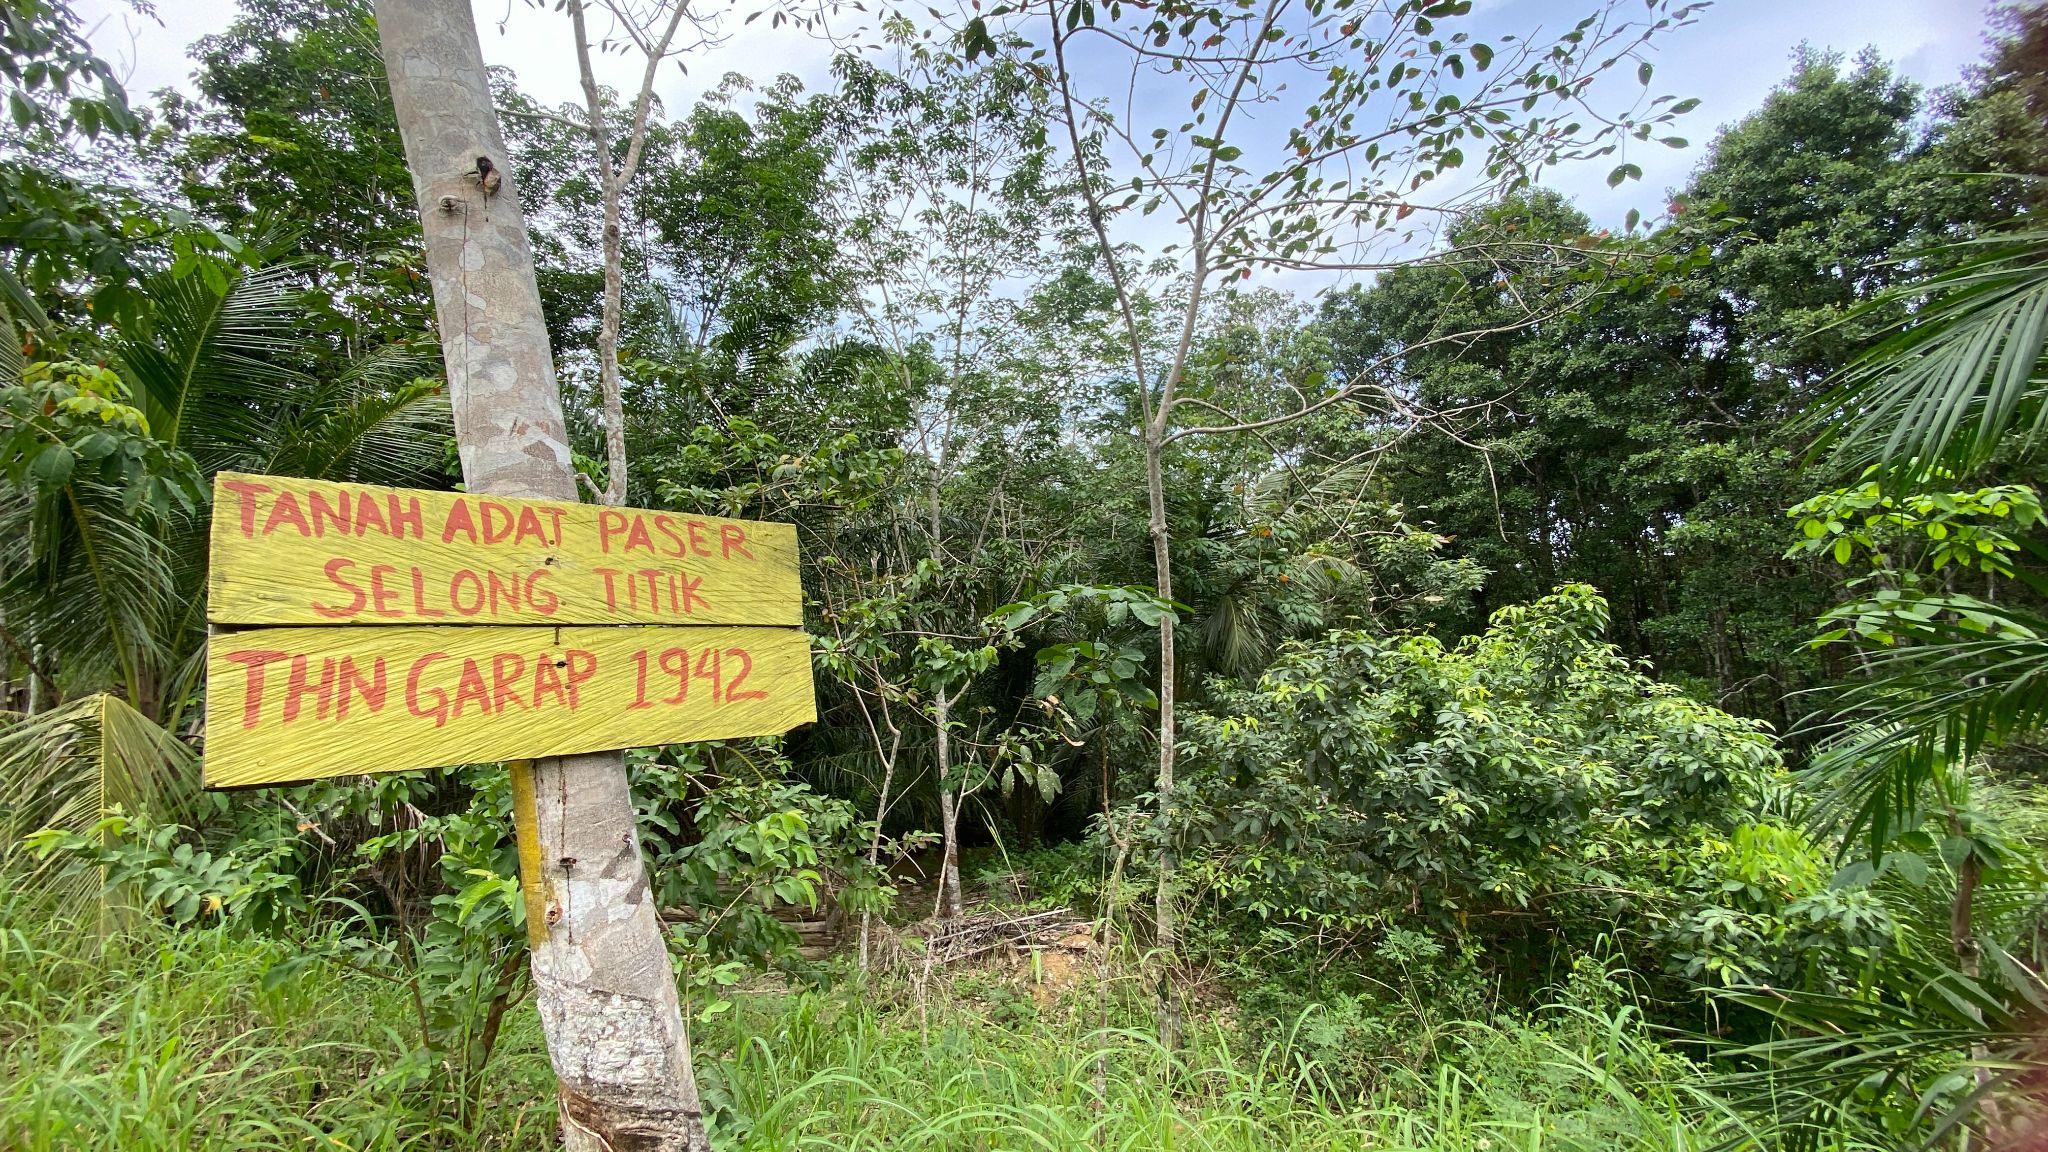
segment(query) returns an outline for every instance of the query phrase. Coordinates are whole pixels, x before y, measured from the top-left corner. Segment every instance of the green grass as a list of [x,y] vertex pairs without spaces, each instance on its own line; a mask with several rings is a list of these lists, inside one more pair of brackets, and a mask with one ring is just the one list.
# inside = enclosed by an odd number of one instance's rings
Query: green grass
[[439,1098],[440,1070],[411,1043],[409,1010],[399,987],[366,977],[316,968],[271,990],[263,988],[263,971],[282,953],[278,945],[208,930],[175,933],[150,927],[95,940],[94,926],[61,919],[29,919],[17,902],[0,928],[0,1148],[21,1152],[81,1149],[146,1149],[159,1152],[206,1149],[393,1149],[423,1147],[542,1147],[554,1121],[537,1022],[529,1012],[504,1043],[494,1090],[501,1098],[474,1134],[454,1128],[452,1102]]
[[[1627,1019],[1557,1012],[1538,1025],[1466,1026],[1445,1058],[1418,1069],[1391,1065],[1368,1095],[1348,1098],[1329,1089],[1315,1062],[1277,1037],[1256,1045],[1212,1022],[1197,1026],[1177,1059],[1152,1042],[1141,1003],[1113,1008],[1108,1027],[1086,987],[1041,1004],[1015,979],[979,974],[933,990],[924,1012],[901,986],[750,995],[702,1031],[706,1086],[722,1147],[751,1149],[1120,1150],[1426,1149],[1483,1152],[1575,1148],[1598,1152],[1709,1147],[1698,1071],[1650,1042]],[[0,1148],[30,1152],[64,1149],[544,1149],[554,1145],[551,1079],[531,1008],[518,1011],[494,1061],[478,1125],[464,1129],[432,1058],[415,1051],[403,989],[362,975],[316,969],[267,991],[261,977],[282,946],[213,930],[172,932],[149,925],[96,940],[88,926],[24,913],[17,900],[0,932]]]
[[[1110,1028],[1092,1027],[1093,1005],[1075,1005],[1020,1020],[1012,1013],[985,1014],[969,1002],[955,1002],[920,1029],[915,1009],[881,1012],[829,993],[743,1006],[738,1021],[751,1034],[723,1064],[748,1149],[939,1149],[1298,1150],[1415,1149],[1508,1152],[1558,1147],[1593,1150],[1709,1148],[1700,1117],[1720,1114],[1694,1087],[1699,1073],[1649,1044],[1629,1024],[1567,1015],[1542,1028],[1471,1026],[1457,1061],[1443,1060],[1424,1071],[1390,1068],[1384,1086],[1359,1099],[1332,1092],[1312,1064],[1277,1041],[1249,1054],[1213,1025],[1200,1030],[1175,1059],[1160,1049],[1141,1019]],[[1650,1069],[1674,1078],[1644,1080],[1628,1074]]]

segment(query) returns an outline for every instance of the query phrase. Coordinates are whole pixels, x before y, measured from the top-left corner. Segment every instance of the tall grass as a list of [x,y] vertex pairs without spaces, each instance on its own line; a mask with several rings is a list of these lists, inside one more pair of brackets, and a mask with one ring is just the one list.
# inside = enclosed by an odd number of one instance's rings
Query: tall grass
[[1088,1026],[1092,1011],[1046,1012],[1018,1022],[1010,1012],[991,1017],[958,1000],[921,1028],[914,1013],[892,1015],[843,996],[807,994],[775,1004],[746,1005],[738,1019],[747,1036],[724,1066],[744,1148],[765,1150],[914,1148],[939,1150],[1068,1149],[1348,1152],[1362,1148],[1492,1152],[1565,1148],[1603,1152],[1707,1149],[1741,1135],[1733,1116],[1696,1087],[1701,1074],[1657,1047],[1627,1018],[1569,1015],[1542,1026],[1471,1027],[1459,1062],[1444,1061],[1421,1073],[1398,1067],[1369,1096],[1346,1098],[1282,1037],[1250,1053],[1214,1025],[1198,1030],[1180,1054],[1158,1047],[1149,1021],[1129,1020],[1110,1028]]
[[[1284,1034],[1253,1043],[1211,1020],[1175,1055],[1157,1047],[1142,1002],[1112,1007],[1107,1022],[1089,988],[1039,998],[1013,978],[980,975],[934,991],[922,1006],[902,989],[856,987],[749,995],[701,1032],[699,1049],[717,1060],[704,1071],[719,1146],[730,1149],[1094,1150],[1356,1150],[1366,1148],[1488,1152],[1705,1150],[1735,1130],[1699,1086],[1700,1072],[1656,1045],[1627,1014],[1559,1013],[1533,1024],[1466,1027],[1449,1057],[1422,1068],[1390,1067],[1367,1095],[1349,1096]],[[173,932],[144,922],[97,940],[89,928],[0,893],[0,1148],[29,1152],[82,1149],[247,1150],[547,1149],[555,1143],[552,1080],[530,1007],[509,1021],[476,1127],[463,1128],[432,1055],[419,1050],[403,988],[354,973],[315,969],[270,987],[263,976],[284,946],[215,930]]]
[[15,899],[0,907],[0,1147],[15,1152],[70,1150],[328,1149],[366,1152],[424,1147],[546,1147],[554,1121],[546,1066],[533,1018],[506,1040],[495,1092],[504,1101],[477,1131],[461,1131],[447,1117],[440,1069],[409,1037],[410,1009],[397,986],[352,974],[314,969],[268,988],[263,978],[281,946],[213,930],[171,932],[145,924],[98,940],[93,927]]

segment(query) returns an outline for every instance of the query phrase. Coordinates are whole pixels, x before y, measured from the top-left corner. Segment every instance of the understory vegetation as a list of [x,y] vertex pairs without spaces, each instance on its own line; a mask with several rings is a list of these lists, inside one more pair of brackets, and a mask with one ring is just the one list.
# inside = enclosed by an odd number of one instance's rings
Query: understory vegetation
[[[1158,1046],[1148,996],[1129,982],[1104,988],[1092,977],[1055,988],[1014,964],[950,973],[922,991],[898,977],[733,993],[732,1006],[698,1037],[707,1096],[722,1143],[734,1148],[1046,1147],[1342,1149],[1371,1146],[1415,1149],[1706,1148],[1721,1137],[1699,1123],[1718,1114],[1702,1068],[1662,1045],[1598,968],[1575,973],[1549,1008],[1473,1022],[1420,1002],[1376,1008],[1368,1017],[1401,1036],[1367,1056],[1346,1031],[1362,1019],[1345,1008],[1310,1010],[1256,1042],[1222,1020],[1196,1025],[1178,1052]],[[6,949],[5,1082],[0,1112],[11,1145],[27,1152],[85,1147],[398,1149],[428,1146],[552,1148],[551,1075],[534,1017],[512,1022],[466,1124],[433,1105],[449,1091],[444,1068],[409,1041],[411,1009],[401,988],[344,968],[317,966],[271,980],[284,949],[220,927],[172,933],[145,922],[115,935],[11,901]]]
[[[2048,6],[1996,7],[1984,57],[1958,85],[1927,91],[1878,56],[1801,48],[1763,105],[1716,130],[1683,185],[1604,226],[1554,186],[1560,169],[1640,190],[1642,148],[1684,148],[1699,101],[1662,91],[1654,62],[1712,14],[1676,0],[1587,0],[1588,19],[1509,36],[1497,5],[1410,0],[1098,5],[1086,0],[878,13],[851,31],[834,4],[762,3],[760,28],[839,36],[826,80],[732,74],[672,107],[654,85],[748,24],[668,4],[568,0],[517,18],[576,20],[583,98],[552,107],[491,71],[507,156],[464,174],[488,211],[524,214],[578,482],[600,503],[795,525],[817,719],[784,735],[624,750],[652,914],[671,960],[712,1148],[782,1149],[1802,1149],[2035,1148],[2048,1132],[2048,535],[2040,494],[2048,377]],[[0,149],[0,1149],[400,1149],[556,1148],[568,1127],[528,946],[553,930],[522,891],[515,774],[496,762],[205,791],[209,528],[220,473],[458,491],[478,429],[457,429],[415,189],[368,0],[243,0],[192,47],[188,85],[129,93],[67,0],[0,0],[0,79],[14,133]]]

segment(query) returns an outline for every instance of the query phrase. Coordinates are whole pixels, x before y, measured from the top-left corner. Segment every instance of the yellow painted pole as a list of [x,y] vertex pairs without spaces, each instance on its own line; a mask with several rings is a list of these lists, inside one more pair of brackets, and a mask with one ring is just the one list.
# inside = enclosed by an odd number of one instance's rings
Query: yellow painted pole
[[537,950],[546,942],[550,926],[547,920],[548,899],[541,855],[541,840],[538,820],[532,760],[514,760],[506,763],[512,784],[513,808],[520,882],[526,912],[527,932],[530,948]]

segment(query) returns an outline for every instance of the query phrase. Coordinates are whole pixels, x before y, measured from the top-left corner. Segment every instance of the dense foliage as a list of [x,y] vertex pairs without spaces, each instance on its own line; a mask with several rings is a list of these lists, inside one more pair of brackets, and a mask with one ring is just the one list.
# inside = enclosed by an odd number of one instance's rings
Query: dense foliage
[[[1292,29],[1221,7],[1177,23],[1140,9],[1060,4],[887,17],[815,93],[791,77],[729,76],[691,108],[655,108],[610,239],[583,105],[548,107],[493,75],[582,476],[641,505],[796,524],[820,719],[787,737],[629,752],[642,840],[720,1146],[1531,1147],[1874,1147],[2023,1138],[2044,1066],[2034,1027],[2048,1007],[2048,809],[2038,787],[2048,691],[2040,470],[2047,312],[2045,9],[2015,6],[1968,84],[1927,93],[1880,59],[1805,51],[1759,110],[1723,128],[1667,209],[1607,231],[1534,176],[1662,134],[1692,101],[1605,112],[1607,84],[1652,83],[1645,45],[1682,42],[1691,10],[1657,0],[1540,43],[1480,39],[1468,3],[1387,2]],[[460,482],[416,212],[369,3],[250,0],[192,49],[192,83],[145,99],[124,91],[66,0],[0,0],[0,80],[15,133],[0,152],[0,1030],[0,1142],[25,1147],[544,1147],[555,1130],[529,977],[507,773],[496,764],[222,795],[199,793],[209,480],[224,469],[437,488]],[[926,946],[978,905],[1085,923],[1082,939],[943,973]],[[1108,44],[1200,90],[1126,125],[1076,54]],[[1217,105],[1280,98],[1288,66],[1331,86],[1278,153]],[[1425,186],[1465,181],[1431,245],[1412,221]],[[1311,298],[1272,272],[1370,269],[1375,276]],[[820,957],[792,925],[809,916],[859,943]],[[1234,89],[1216,80],[1261,51],[1295,52]],[[1371,147],[1348,126],[1368,108],[1402,127]],[[616,365],[601,297],[616,245]]]
[[[1196,874],[1221,900],[1254,916],[1342,933],[1377,924],[1434,925],[1471,935],[1510,972],[1575,933],[1613,935],[1633,952],[1669,913],[1670,882],[1711,858],[1719,841],[1760,834],[1752,820],[1785,785],[1776,751],[1762,727],[1699,703],[1638,673],[1604,640],[1607,606],[1590,587],[1570,586],[1532,605],[1499,610],[1486,632],[1448,648],[1436,637],[1340,631],[1283,652],[1252,689],[1229,691],[1190,731],[1203,770],[1192,779],[1186,840],[1202,846]],[[1544,941],[1534,957],[1519,956],[1509,941],[1528,935]]]

